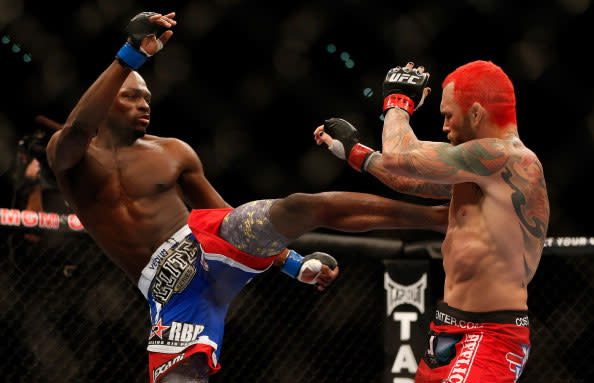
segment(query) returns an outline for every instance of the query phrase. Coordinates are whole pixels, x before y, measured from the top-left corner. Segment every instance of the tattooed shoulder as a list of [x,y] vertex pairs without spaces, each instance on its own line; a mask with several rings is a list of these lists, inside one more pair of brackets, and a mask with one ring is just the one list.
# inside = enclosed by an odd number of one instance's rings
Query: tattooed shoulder
[[467,171],[482,176],[489,176],[495,174],[503,168],[509,159],[509,149],[506,143],[501,139],[487,139],[473,140],[457,146],[449,146],[442,147],[441,157],[443,161],[458,169]]

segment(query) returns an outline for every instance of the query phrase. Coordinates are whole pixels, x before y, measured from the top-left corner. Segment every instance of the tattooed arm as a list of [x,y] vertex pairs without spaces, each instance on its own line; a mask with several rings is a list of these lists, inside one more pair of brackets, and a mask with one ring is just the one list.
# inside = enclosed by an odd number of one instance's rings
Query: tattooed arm
[[314,139],[317,145],[326,144],[331,152],[339,158],[345,160],[356,170],[367,172],[392,189],[403,193],[436,199],[451,199],[451,186],[425,182],[413,178],[396,175],[382,166],[381,153],[360,144],[358,131],[350,122],[339,118],[330,118],[322,125],[317,127],[314,132]]
[[422,181],[414,178],[397,175],[385,168],[382,164],[382,155],[375,155],[370,160],[367,166],[366,171],[372,175],[385,185],[396,191],[408,194],[427,198],[438,199],[450,199],[452,191],[451,185]]
[[455,146],[446,143],[425,141],[418,140],[408,122],[409,116],[404,112],[393,108],[386,115],[382,137],[383,145],[382,166],[397,175],[414,178],[420,181],[430,182],[445,185],[449,185],[466,182],[473,182],[483,186],[493,178],[491,176],[501,170],[509,159],[509,155],[502,140],[494,138],[477,139]]

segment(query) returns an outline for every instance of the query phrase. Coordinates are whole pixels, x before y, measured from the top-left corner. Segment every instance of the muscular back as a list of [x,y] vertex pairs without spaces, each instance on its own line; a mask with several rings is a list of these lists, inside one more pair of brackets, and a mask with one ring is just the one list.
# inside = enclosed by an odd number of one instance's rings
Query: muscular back
[[86,229],[108,256],[121,267],[135,281],[146,264],[152,252],[169,236],[187,222],[188,210],[178,193],[178,181],[188,165],[184,163],[183,148],[178,140],[147,135],[136,140],[132,145],[114,148],[103,148],[93,139],[81,161],[77,165],[57,175],[58,180],[66,198],[83,223]]
[[488,156],[476,157],[476,161],[482,161],[482,184],[472,182],[460,183],[453,186],[453,195],[450,208],[448,229],[442,247],[446,277],[444,299],[451,305],[467,311],[486,311],[512,309],[526,309],[527,294],[526,287],[532,278],[540,260],[548,223],[549,207],[542,168],[536,156],[522,144],[518,137],[508,140],[497,140],[496,144],[483,147],[494,150]]

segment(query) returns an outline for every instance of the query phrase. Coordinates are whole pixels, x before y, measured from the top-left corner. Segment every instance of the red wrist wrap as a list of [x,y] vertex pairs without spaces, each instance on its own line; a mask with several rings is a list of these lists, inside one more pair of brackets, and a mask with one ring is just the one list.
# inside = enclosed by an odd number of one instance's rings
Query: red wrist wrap
[[413,100],[409,97],[405,95],[401,94],[389,94],[384,100],[383,107],[383,111],[386,112],[390,108],[396,107],[408,112],[409,115],[412,115],[414,111],[414,104]]
[[353,147],[349,154],[348,159],[348,164],[356,170],[360,172],[362,171],[362,167],[367,156],[375,150],[361,144],[357,143]]

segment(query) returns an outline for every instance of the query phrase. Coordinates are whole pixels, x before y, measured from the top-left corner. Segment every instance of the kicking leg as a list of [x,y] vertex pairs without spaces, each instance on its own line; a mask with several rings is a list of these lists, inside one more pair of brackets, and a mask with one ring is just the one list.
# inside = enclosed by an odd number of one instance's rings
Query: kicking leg
[[362,232],[381,229],[427,229],[444,232],[447,224],[448,215],[448,206],[426,206],[398,201],[369,194],[350,192],[324,192],[316,194],[297,193],[276,201],[272,206],[270,212],[270,219],[276,230],[285,237],[294,239],[316,228],[321,227],[348,232]]

